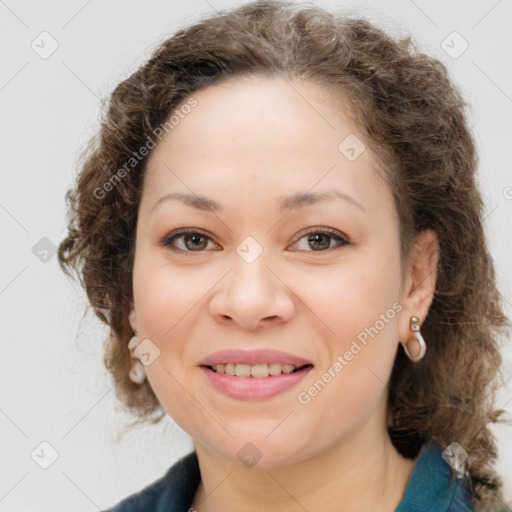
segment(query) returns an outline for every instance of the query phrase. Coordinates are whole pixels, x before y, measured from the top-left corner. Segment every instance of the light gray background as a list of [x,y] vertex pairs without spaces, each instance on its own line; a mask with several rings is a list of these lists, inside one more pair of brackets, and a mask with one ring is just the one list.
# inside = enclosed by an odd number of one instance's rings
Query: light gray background
[[[107,332],[91,314],[83,324],[79,323],[85,302],[84,293],[64,277],[51,250],[45,257],[44,248],[57,246],[65,233],[64,194],[73,181],[76,159],[85,142],[98,128],[99,99],[144,61],[152,47],[176,30],[215,10],[240,5],[241,1],[199,0],[183,2],[152,0],[146,2],[85,0],[33,2],[18,0],[0,0],[2,65],[0,78],[1,160],[0,216],[2,239],[0,288],[1,340],[0,371],[0,511],[82,511],[104,509],[159,478],[173,462],[193,448],[190,438],[168,418],[163,425],[134,430],[119,444],[114,440],[122,419],[107,372],[102,365],[101,340]],[[350,8],[390,31],[411,32],[426,51],[444,61],[471,104],[471,118],[481,160],[479,177],[487,207],[486,226],[507,314],[512,315],[511,279],[512,229],[511,117],[512,111],[511,32],[512,4],[511,0],[453,1],[400,0],[381,2],[371,0],[351,3],[317,1],[318,6]],[[506,498],[512,500],[512,428],[494,428],[501,449],[498,470],[504,478]],[[469,43],[468,49],[455,60],[444,51],[440,43],[455,30]],[[48,469],[43,469],[30,457],[33,450],[40,454],[42,441],[49,442],[59,456]],[[42,31],[47,31],[58,42],[58,49],[45,60],[31,48],[32,42],[50,49],[48,38],[41,44]],[[512,413],[511,380],[500,393],[497,405]],[[510,379],[511,344],[503,352]],[[42,446],[47,462],[51,450]]]

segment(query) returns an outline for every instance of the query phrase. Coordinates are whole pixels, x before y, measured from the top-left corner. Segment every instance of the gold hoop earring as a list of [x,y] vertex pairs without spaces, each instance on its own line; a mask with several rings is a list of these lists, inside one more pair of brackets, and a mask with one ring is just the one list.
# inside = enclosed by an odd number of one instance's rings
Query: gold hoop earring
[[[414,333],[414,337],[409,339],[403,346],[406,354],[411,361],[416,362],[420,360],[424,357],[426,350],[426,344],[422,335],[420,331],[421,324],[419,318],[413,315],[410,320],[410,328]],[[415,345],[414,354],[411,352],[410,348],[411,342]]]

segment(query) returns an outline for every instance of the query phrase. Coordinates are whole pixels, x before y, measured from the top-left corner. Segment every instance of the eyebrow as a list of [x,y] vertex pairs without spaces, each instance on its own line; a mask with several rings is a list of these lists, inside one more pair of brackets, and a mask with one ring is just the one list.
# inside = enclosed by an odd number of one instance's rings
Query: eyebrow
[[[280,211],[289,210],[299,210],[323,201],[330,201],[338,199],[344,201],[366,213],[366,211],[362,204],[349,195],[337,189],[331,189],[320,193],[302,192],[298,192],[288,196],[284,196],[278,199],[277,203]],[[212,199],[204,196],[185,193],[170,193],[163,196],[156,201],[150,211],[150,215],[161,203],[171,200],[177,200],[189,206],[202,211],[214,213],[223,211],[223,206],[219,203]]]

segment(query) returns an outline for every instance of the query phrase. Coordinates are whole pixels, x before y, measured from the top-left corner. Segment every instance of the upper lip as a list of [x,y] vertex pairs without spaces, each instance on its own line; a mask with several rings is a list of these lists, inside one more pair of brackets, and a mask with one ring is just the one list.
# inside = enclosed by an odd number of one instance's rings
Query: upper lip
[[273,363],[290,364],[297,367],[314,364],[310,361],[288,353],[271,349],[263,349],[248,351],[233,349],[228,349],[211,354],[204,359],[199,366],[212,366],[218,364],[226,364],[230,363],[237,364],[247,364],[252,365],[268,363]]

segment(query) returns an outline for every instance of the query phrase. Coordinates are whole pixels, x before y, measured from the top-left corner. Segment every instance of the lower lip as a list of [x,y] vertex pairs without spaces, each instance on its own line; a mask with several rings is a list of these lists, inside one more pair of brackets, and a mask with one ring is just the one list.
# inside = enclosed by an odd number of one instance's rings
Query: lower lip
[[200,368],[206,375],[214,388],[228,396],[237,399],[245,400],[250,399],[261,399],[273,397],[289,389],[298,383],[314,366],[308,366],[298,371],[291,373],[259,378],[251,377],[239,377],[215,372],[209,368],[201,366]]

